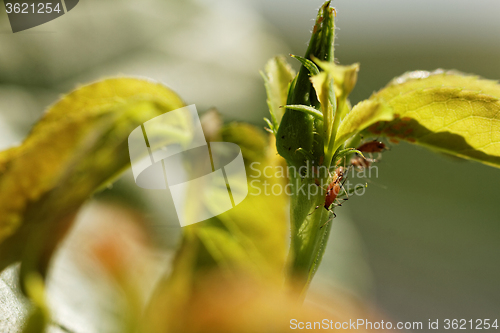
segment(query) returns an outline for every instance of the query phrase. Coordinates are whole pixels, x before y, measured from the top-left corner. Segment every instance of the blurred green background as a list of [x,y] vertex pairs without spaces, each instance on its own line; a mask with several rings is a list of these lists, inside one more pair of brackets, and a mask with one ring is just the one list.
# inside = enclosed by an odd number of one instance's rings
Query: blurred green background
[[[317,9],[323,1],[297,0],[182,1],[148,0],[144,1],[82,0],[74,10],[59,19],[28,31],[12,34],[4,11],[0,10],[0,149],[21,141],[47,106],[77,85],[112,75],[139,75],[163,81],[201,111],[215,106],[221,111],[226,121],[237,120],[250,122],[263,127],[262,117],[267,116],[264,87],[258,71],[264,68],[266,60],[276,54],[304,54]],[[500,311],[500,207],[499,203],[500,170],[474,163],[454,160],[405,143],[391,146],[379,164],[379,178],[372,179],[365,195],[351,200],[338,210],[327,255],[312,289],[331,285],[369,300],[390,317],[404,321],[424,321],[431,319],[496,319]],[[493,79],[500,79],[499,0],[459,1],[336,0],[332,3],[337,9],[337,25],[336,56],[342,64],[361,62],[358,84],[352,95],[353,104],[368,97],[395,77],[409,70],[455,69]],[[120,198],[146,210],[164,248],[175,248],[180,229],[170,199],[135,187],[131,174],[127,172],[116,185],[100,196]]]

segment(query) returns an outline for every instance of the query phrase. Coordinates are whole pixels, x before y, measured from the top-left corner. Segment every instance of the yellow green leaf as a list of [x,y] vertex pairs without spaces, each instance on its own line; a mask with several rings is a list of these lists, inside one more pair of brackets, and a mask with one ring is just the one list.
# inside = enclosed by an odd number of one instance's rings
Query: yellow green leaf
[[277,129],[285,110],[282,106],[286,105],[289,86],[295,76],[295,72],[291,67],[283,56],[277,56],[277,57],[270,59],[265,66],[265,71],[262,75],[264,79],[265,86],[267,94],[267,103],[271,114],[273,126]]
[[6,170],[8,162],[12,160],[19,150],[18,147],[13,147],[6,150],[0,152],[0,178],[2,174],[5,170]]
[[[287,224],[286,219],[287,197],[283,190],[287,180],[284,173],[285,167],[283,159],[277,156],[274,149],[269,148],[269,140],[256,128],[246,124],[231,124],[221,130],[224,141],[236,143],[242,150],[246,165],[248,184],[240,184],[243,186],[248,185],[249,194],[242,202],[232,209],[212,219],[190,226],[191,232],[197,235],[217,267],[229,270],[234,274],[241,273],[243,269],[246,275],[261,279],[275,279],[281,276],[281,272],[284,266],[287,248],[286,243]],[[217,193],[213,193],[211,197],[203,198],[209,205],[219,205]],[[270,147],[275,147],[273,142]]]
[[358,75],[359,69],[359,65],[360,64],[356,63],[348,66],[344,66],[336,64],[332,64],[332,74],[334,79],[334,83],[335,93],[337,98],[342,97],[346,98],[350,94],[354,88],[357,82]]
[[401,76],[394,79],[383,89],[371,97],[387,101],[400,94],[406,93],[415,90],[434,87],[455,87],[478,92],[500,98],[500,86],[497,81],[483,79],[477,76],[469,75],[455,71],[446,71],[439,69],[433,72],[423,71],[415,71],[406,73]]
[[381,135],[397,140],[403,140],[422,145],[435,150],[463,158],[479,161],[489,165],[500,167],[500,86],[497,82],[461,74],[457,72],[446,72],[439,70],[432,73],[421,71],[408,73],[392,81],[388,86],[372,96],[369,101],[390,108],[395,120],[382,122],[373,125],[366,131],[377,136]]
[[33,306],[27,319],[23,329],[23,333],[41,333],[45,332],[46,327],[50,320],[50,312],[47,305],[45,288],[43,279],[38,273],[30,273],[26,279],[26,287],[27,293],[33,305]]
[[360,131],[380,121],[389,121],[393,119],[393,110],[383,103],[376,100],[366,100],[354,106],[351,112],[344,118],[339,127],[335,141],[334,152],[348,139]]
[[[177,95],[163,85],[146,80],[131,78],[108,79],[78,88],[49,108],[43,117],[34,127],[27,138],[20,146],[0,154],[0,270],[13,261],[23,259],[22,273],[32,269],[43,273],[51,254],[70,225],[75,214],[82,203],[97,189],[111,180],[130,164],[127,143],[130,132],[144,122],[166,112],[183,107],[184,103]],[[188,121],[184,128],[189,132]]]
[[[336,107],[336,103],[334,89],[333,77],[329,71],[325,70],[316,75],[312,76],[310,80],[316,92],[317,98],[321,105],[321,111],[323,115],[323,132],[322,136],[324,139],[324,147],[325,153],[327,152],[332,133],[334,126],[334,120]],[[315,59],[316,63],[321,66],[328,63]]]

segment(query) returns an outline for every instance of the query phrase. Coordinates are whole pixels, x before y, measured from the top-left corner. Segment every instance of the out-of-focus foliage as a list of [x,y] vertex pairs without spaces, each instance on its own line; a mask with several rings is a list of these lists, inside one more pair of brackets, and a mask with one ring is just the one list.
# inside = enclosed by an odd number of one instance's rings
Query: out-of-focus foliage
[[[275,30],[244,2],[219,0],[208,3],[195,0],[143,0],[140,6],[134,0],[102,0],[95,2],[82,2],[69,14],[23,33],[12,34],[5,10],[0,17],[0,102],[0,111],[19,140],[23,138],[27,130],[39,117],[41,111],[61,94],[73,89],[76,84],[95,81],[103,77],[123,74],[151,78],[172,87],[187,101],[195,102],[200,110],[215,106],[228,118],[259,123],[265,114],[265,102],[259,70],[268,58],[287,50],[282,40],[276,36]],[[0,139],[6,133],[0,133]]]
[[[258,130],[248,125],[235,123],[220,129],[220,134],[224,141],[236,143],[241,147],[247,168],[249,194],[243,202],[229,211],[211,219],[184,228],[184,234],[181,246],[176,256],[172,272],[168,279],[160,286],[149,307],[147,325],[143,328],[143,332],[164,332],[166,328],[173,331],[186,332],[195,332],[204,327],[203,320],[198,319],[199,314],[196,303],[199,298],[216,290],[207,289],[207,282],[217,287],[241,285],[243,288],[263,286],[282,291],[287,251],[287,228],[286,210],[288,198],[283,191],[276,195],[269,190],[276,184],[281,189],[286,183],[286,177],[275,177],[276,169],[284,167],[283,160],[276,155],[273,141],[269,146],[268,139]],[[232,291],[226,290],[227,294],[218,295],[229,300]],[[268,171],[264,177],[264,168]],[[263,321],[257,325],[264,325]]]
[[6,151],[2,163],[3,172],[0,176],[0,269],[16,261],[23,260],[21,271],[25,274],[33,270],[44,274],[52,253],[70,225],[75,214],[82,203],[100,187],[108,182],[130,165],[127,144],[127,137],[133,129],[155,116],[183,106],[182,100],[165,86],[150,81],[127,78],[105,80],[80,88],[64,97],[48,110],[40,122],[35,126],[26,140],[18,147]]
[[50,312],[47,305],[44,280],[42,276],[36,272],[30,272],[26,278],[25,285],[26,291],[33,305],[33,309],[30,316],[26,322],[23,333],[43,333],[50,322]]

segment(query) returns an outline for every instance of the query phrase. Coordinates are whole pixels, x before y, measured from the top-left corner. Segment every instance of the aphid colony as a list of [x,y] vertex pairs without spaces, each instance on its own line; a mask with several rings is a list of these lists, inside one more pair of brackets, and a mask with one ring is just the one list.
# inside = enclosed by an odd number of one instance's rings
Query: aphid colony
[[[350,159],[350,165],[347,169],[342,166],[337,166],[334,172],[330,177],[331,181],[326,189],[325,199],[323,207],[329,212],[333,214],[333,218],[337,216],[333,211],[332,206],[342,206],[341,200],[344,201],[349,199],[349,191],[344,188],[344,184],[347,178],[348,169],[352,167],[360,169],[368,168],[373,162],[377,162],[380,158],[382,152],[388,149],[386,145],[382,142],[377,140],[373,140],[362,144],[354,150],[360,152],[364,155],[369,155],[370,158],[356,154]],[[377,159],[372,158],[374,153],[378,154]],[[321,228],[332,220],[330,219],[319,228]],[[316,178],[316,185],[320,186],[319,182]],[[320,207],[318,205],[315,210]]]
[[370,158],[368,158],[358,155],[353,156],[350,161],[351,165],[356,168],[361,169],[368,168],[373,162],[377,162],[378,160],[373,158],[373,154],[376,153],[378,154],[378,158],[380,159],[382,151],[388,150],[387,146],[382,142],[377,140],[373,140],[362,144],[355,149],[359,152],[369,154]]

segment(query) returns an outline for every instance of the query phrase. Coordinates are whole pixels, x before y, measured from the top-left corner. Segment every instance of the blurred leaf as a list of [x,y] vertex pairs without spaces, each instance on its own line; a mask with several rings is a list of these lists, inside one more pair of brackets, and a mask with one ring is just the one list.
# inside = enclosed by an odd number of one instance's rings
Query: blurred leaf
[[217,109],[211,108],[203,114],[200,118],[201,123],[203,131],[205,137],[208,142],[215,141],[221,141],[220,134],[220,130],[223,125],[223,120],[221,115]]
[[33,303],[33,307],[23,329],[23,333],[41,333],[45,332],[45,329],[50,320],[50,314],[46,304],[46,294],[43,279],[38,273],[30,273],[26,279],[26,287],[27,293]]
[[0,176],[1,178],[3,171],[4,173],[10,160],[11,162],[19,151],[19,147],[13,147],[6,150],[0,152]]
[[[196,291],[190,299],[185,311],[175,318],[178,326],[174,329],[156,327],[152,329],[140,331],[149,333],[162,332],[205,333],[276,333],[289,332],[299,327],[294,326],[292,318],[300,322],[309,322],[311,331],[314,322],[319,322],[326,318],[335,322],[347,322],[353,318],[365,318],[372,321],[381,320],[376,309],[371,311],[367,318],[367,309],[370,305],[363,302],[347,293],[333,293],[328,285],[321,285],[322,294],[312,293],[305,304],[298,302],[292,293],[286,292],[272,284],[250,280],[243,275],[229,280],[223,276],[217,275],[211,275],[199,282],[196,287]],[[162,307],[156,307],[152,310],[160,316],[170,315],[169,309]],[[366,328],[363,324],[355,332],[373,332]]]
[[243,123],[231,123],[221,128],[220,134],[223,141],[235,143],[240,147],[246,164],[248,165],[253,162],[264,160],[268,154],[269,148],[268,149],[269,140],[263,135],[261,130],[251,125]]
[[[127,143],[128,137],[132,130],[146,121],[164,113],[184,106],[182,100],[172,91],[160,84],[145,80],[130,78],[116,78],[101,81],[82,87],[67,95],[49,109],[42,119],[37,123],[21,146],[0,155],[0,165],[3,169],[0,179],[0,270],[12,262],[22,259],[21,276],[35,269],[44,274],[51,255],[60,240],[71,225],[73,219],[81,204],[100,187],[107,184],[130,164]],[[189,132],[189,125],[186,121],[185,129]]]
[[[242,149],[246,164],[249,193],[245,200],[234,208],[214,219],[192,226],[193,230],[203,234],[200,238],[203,244],[207,244],[208,238],[212,244],[206,247],[214,259],[219,254],[226,252],[230,260],[241,261],[229,266],[240,272],[239,266],[252,270],[256,277],[270,279],[281,276],[286,254],[286,234],[288,229],[286,214],[288,198],[282,189],[287,184],[286,171],[286,165],[283,159],[277,155],[274,146],[274,142],[269,143],[261,131],[247,124],[231,124],[222,129],[224,141],[237,143]],[[227,264],[216,260],[217,266]],[[218,250],[210,251],[213,245],[217,246]],[[233,246],[240,247],[240,250],[233,250]],[[216,237],[208,237],[216,233],[220,233]],[[274,193],[270,190],[275,186]],[[242,133],[247,134],[243,139]]]
[[[185,310],[197,292],[197,286],[211,276],[218,276],[230,283],[235,283],[243,276],[250,281],[272,285],[279,290],[282,286],[287,252],[287,238],[288,226],[286,214],[288,199],[283,190],[286,184],[286,166],[283,159],[277,155],[273,135],[270,144],[261,132],[249,125],[239,124],[232,124],[222,129],[222,135],[225,141],[238,144],[241,148],[245,159],[249,190],[249,195],[236,207],[216,217],[183,228],[184,234],[182,243],[173,265],[173,271],[165,283],[161,285],[149,308],[149,316],[145,332],[162,332],[170,330],[175,331],[187,323],[182,320],[182,316],[189,316],[189,311]],[[215,195],[205,200],[217,204]]]
[[[500,85],[493,81],[486,80],[473,76],[466,76],[456,72],[449,72],[437,71],[432,73],[421,71],[406,74],[394,80],[388,86],[372,96],[364,106],[374,103],[390,109],[395,118],[393,121],[375,124],[367,130],[372,134],[385,136],[399,140],[404,140],[422,145],[426,147],[463,158],[479,161],[489,165],[500,167]],[[367,109],[366,106],[358,109]]]
[[286,105],[289,86],[295,76],[295,72],[291,67],[283,56],[277,56],[277,57],[270,59],[265,66],[265,71],[262,75],[264,79],[265,86],[267,94],[267,102],[270,112],[273,126],[276,132],[285,110],[282,106]]

